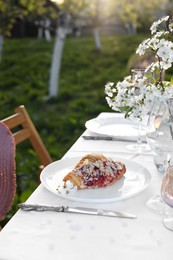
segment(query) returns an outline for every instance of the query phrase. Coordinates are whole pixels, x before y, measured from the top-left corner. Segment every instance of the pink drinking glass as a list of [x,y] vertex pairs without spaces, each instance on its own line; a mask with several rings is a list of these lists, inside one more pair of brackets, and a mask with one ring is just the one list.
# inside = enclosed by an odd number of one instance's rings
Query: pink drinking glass
[[173,231],[173,165],[169,164],[167,170],[166,170],[162,181],[161,190],[161,195],[163,200],[166,204],[172,208],[172,215],[171,213],[169,217],[164,218],[163,223],[166,228],[172,231]]

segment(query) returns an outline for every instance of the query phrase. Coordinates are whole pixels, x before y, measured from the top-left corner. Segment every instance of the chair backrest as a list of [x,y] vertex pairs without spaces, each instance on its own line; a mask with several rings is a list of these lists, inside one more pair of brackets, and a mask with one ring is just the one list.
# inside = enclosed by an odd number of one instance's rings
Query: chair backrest
[[6,125],[1,122],[0,123],[0,220],[3,219],[10,207],[14,197],[16,191],[16,187],[15,162],[15,143],[14,138],[11,132]]
[[[15,138],[15,143],[16,145],[22,142],[26,139],[29,139],[41,162],[41,163],[44,167],[52,162],[52,160],[43,142],[34,125],[31,119],[24,106],[23,104],[15,109],[15,114],[12,115],[0,121],[2,122],[10,129],[13,134],[14,140]],[[16,130],[14,128],[18,126],[22,126],[22,129]]]

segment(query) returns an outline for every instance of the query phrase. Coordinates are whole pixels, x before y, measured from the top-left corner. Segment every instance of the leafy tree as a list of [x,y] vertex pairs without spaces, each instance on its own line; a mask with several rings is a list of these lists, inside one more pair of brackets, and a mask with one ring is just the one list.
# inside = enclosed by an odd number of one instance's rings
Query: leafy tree
[[110,19],[111,15],[112,5],[115,2],[112,0],[64,0],[61,5],[59,15],[57,21],[56,35],[55,40],[54,51],[52,60],[50,80],[49,89],[49,97],[57,96],[58,90],[59,72],[60,74],[61,59],[64,43],[66,36],[68,27],[72,16],[74,20],[79,18],[86,22],[93,30],[94,37],[96,48],[97,50],[101,50],[101,43],[99,33],[99,27],[108,20],[108,16]]
[[10,32],[15,22],[15,20],[19,15],[20,17],[20,10],[18,5],[18,1],[13,0],[9,0],[3,1],[5,0],[0,0],[0,34],[5,36],[10,36]]
[[168,2],[166,6],[166,10],[169,15],[173,15],[173,1],[172,0],[168,0]]
[[169,0],[152,0],[148,1],[144,0],[116,0],[115,5],[116,3],[116,13],[120,20],[124,25],[127,30],[128,34],[135,34],[137,29],[138,28],[142,25],[143,25],[147,23],[149,25],[162,12],[165,10]]
[[115,6],[114,2],[116,2],[113,0],[87,0],[87,5],[78,16],[85,24],[93,30],[94,42],[95,42],[96,50],[101,51],[102,47],[102,43],[101,45],[99,30],[102,25],[107,23],[110,19],[115,18],[115,10],[114,6]]
[[[15,11],[18,13],[20,9],[20,18],[27,17],[33,20],[42,21],[46,21],[47,24],[50,24],[50,20],[54,20],[56,21],[54,50],[53,51],[51,69],[50,73],[49,92],[49,97],[56,96],[58,92],[59,72],[60,74],[61,59],[68,26],[70,21],[70,14],[75,16],[78,13],[80,13],[81,9],[86,4],[84,0],[36,0],[38,1],[32,0],[8,0],[5,2],[2,0],[0,0],[0,9],[3,15],[2,17],[6,22],[5,26],[0,31],[0,33],[4,32],[9,33],[15,21],[16,15]],[[47,37],[50,41],[50,34],[48,28],[46,28]],[[0,47],[3,41],[1,40]],[[9,14],[7,17],[7,13]]]
[[49,94],[48,97],[53,97],[57,96],[58,92],[59,84],[59,79],[61,64],[62,55],[68,27],[72,16],[76,16],[77,14],[81,12],[82,8],[86,5],[85,1],[81,0],[67,0],[61,1],[61,5],[58,5],[58,1],[53,1],[53,2],[50,0],[49,3],[54,9],[56,11],[57,15],[55,34],[55,41],[52,59],[50,74],[49,90]]
[[9,0],[3,1],[5,0],[0,0],[0,60],[1,62],[1,58],[2,54],[4,37],[6,36],[10,36],[10,33],[13,26],[17,17],[20,16],[20,10],[17,5],[17,1],[13,0]]
[[36,0],[38,1],[30,0],[20,0],[20,3],[22,7],[24,16],[29,18],[34,23],[38,26],[38,36],[41,37],[42,37],[44,31],[47,42],[51,40],[51,35],[50,31],[51,25],[51,21],[56,19],[57,17],[57,10],[59,13],[59,9],[57,5],[56,7],[51,0]]
[[[58,92],[59,74],[60,74],[61,60],[65,39],[67,34],[67,30],[71,21],[71,18],[81,18],[94,29],[93,30],[96,47],[96,49],[101,50],[101,43],[99,35],[99,26],[105,22],[109,14],[111,9],[111,4],[115,1],[111,0],[60,0],[23,0],[13,1],[13,6],[20,8],[22,17],[27,16],[34,20],[35,19],[48,22],[53,19],[56,21],[55,36],[55,41],[53,53],[50,73],[49,90],[49,97],[57,96]],[[50,34],[47,28],[47,35],[50,40]],[[7,6],[11,3],[9,0]]]
[[[104,23],[111,19],[115,19],[116,13],[120,19],[127,27],[130,33],[134,33],[137,27],[142,23],[142,19],[145,20],[154,15],[156,11],[162,9],[169,0],[154,0],[150,1],[142,0],[70,0],[10,0],[6,1],[0,0],[0,13],[5,22],[6,26],[4,30],[2,26],[0,32],[2,36],[5,31],[7,35],[14,22],[14,20],[17,16],[22,17],[26,16],[38,21],[45,21],[49,23],[53,18],[56,22],[54,51],[53,51],[49,85],[49,97],[57,96],[62,53],[63,53],[63,49],[68,27],[71,21],[71,18],[76,19],[80,19],[91,27],[93,31],[95,41],[96,49],[101,51],[101,44],[99,32],[99,27]],[[47,39],[50,39],[49,27],[46,30]],[[146,16],[142,15],[145,13]]]

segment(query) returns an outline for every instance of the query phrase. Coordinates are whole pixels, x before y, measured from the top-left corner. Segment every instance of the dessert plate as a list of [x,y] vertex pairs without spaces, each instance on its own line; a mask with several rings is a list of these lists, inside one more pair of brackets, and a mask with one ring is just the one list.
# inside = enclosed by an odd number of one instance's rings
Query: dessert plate
[[136,195],[142,191],[150,184],[151,180],[151,175],[149,171],[141,165],[131,161],[112,157],[111,158],[115,160],[123,162],[126,166],[126,171],[125,175],[121,177],[118,181],[111,185],[106,187],[94,189],[87,189],[74,191],[67,194],[63,194],[59,193],[57,189],[63,178],[66,174],[74,168],[76,164],[80,161],[81,157],[71,157],[73,158],[68,158],[57,161],[54,162],[45,167],[41,173],[40,179],[45,188],[58,196],[75,201],[97,203],[104,203],[109,202],[120,201],[131,197]]
[[[94,118],[90,120],[89,120],[85,123],[85,127],[89,130],[94,133],[103,135],[108,136],[110,136],[122,139],[122,136],[124,140],[129,140],[136,141],[138,136],[139,130],[139,123],[137,122],[132,121],[129,119],[123,118],[125,117],[121,115],[121,116],[114,117],[110,117]],[[145,138],[146,134],[146,129],[145,125],[142,125],[142,129],[140,135],[141,137]]]

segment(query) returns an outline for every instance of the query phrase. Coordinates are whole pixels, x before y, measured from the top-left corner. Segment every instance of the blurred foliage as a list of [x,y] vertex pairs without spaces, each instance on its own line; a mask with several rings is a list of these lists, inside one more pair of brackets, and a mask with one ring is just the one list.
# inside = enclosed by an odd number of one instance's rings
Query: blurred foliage
[[136,34],[136,30],[142,29],[143,33],[145,28],[148,32],[148,30],[152,22],[157,19],[161,16],[169,12],[169,8],[171,11],[171,5],[170,7],[168,6],[169,0],[154,0],[150,1],[142,0],[116,0],[115,3],[116,17],[118,17],[122,23],[123,23],[126,28],[128,33],[132,34]]
[[[85,122],[90,119],[96,116],[103,111],[111,111],[105,100],[104,89],[105,84],[109,81],[115,81],[122,80],[125,75],[129,74],[129,70],[127,66],[129,58],[133,55],[138,45],[145,36],[143,35],[134,36],[114,36],[102,38],[103,48],[102,52],[94,51],[93,38],[68,38],[66,42],[62,60],[59,95],[57,98],[47,99],[49,74],[54,39],[49,43],[43,40],[37,39],[7,39],[4,43],[3,61],[0,64],[0,118],[2,119],[14,113],[14,109],[21,104],[25,105],[53,160],[59,160],[68,150],[85,129]],[[5,219],[0,224],[4,225],[16,211],[18,203],[25,201],[38,185],[38,166],[40,163],[29,142],[25,141],[17,146],[16,155],[17,193],[12,208]]]
[[8,36],[12,35],[11,34],[11,30],[15,22],[15,20],[19,15],[20,12],[19,11],[14,0],[9,0],[3,1],[5,0],[0,0],[0,34]]

